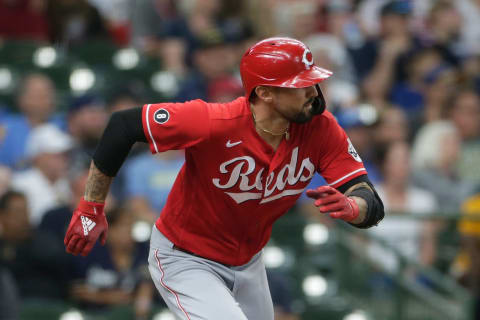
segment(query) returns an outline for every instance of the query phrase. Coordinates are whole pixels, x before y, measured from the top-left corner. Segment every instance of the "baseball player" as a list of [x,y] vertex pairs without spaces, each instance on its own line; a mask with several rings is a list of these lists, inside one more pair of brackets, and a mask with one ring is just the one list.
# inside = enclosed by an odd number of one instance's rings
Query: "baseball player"
[[93,157],[84,197],[74,212],[64,240],[68,253],[87,255],[98,239],[105,244],[108,227],[104,211],[104,201],[111,182],[135,141],[148,142],[152,153],[175,149],[185,149],[185,162],[172,188],[166,204],[152,231],[149,267],[153,281],[169,308],[179,319],[238,320],[242,319],[259,320],[273,319],[273,309],[261,251],[269,239],[273,223],[293,206],[316,172],[322,175],[329,185],[306,191],[321,212],[361,228],[375,226],[384,216],[383,204],[369,180],[361,160],[345,133],[325,107],[325,101],[318,84],[330,76],[330,72],[315,65],[310,51],[302,42],[288,38],[270,38],[254,44],[242,57],[240,69],[246,95],[228,103],[208,103],[201,100],[178,103],[151,104],[113,114]]

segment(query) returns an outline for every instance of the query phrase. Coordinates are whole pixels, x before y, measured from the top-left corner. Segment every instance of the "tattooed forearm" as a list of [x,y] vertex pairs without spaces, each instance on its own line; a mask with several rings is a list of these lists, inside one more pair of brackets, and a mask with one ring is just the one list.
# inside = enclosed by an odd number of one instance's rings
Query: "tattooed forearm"
[[92,160],[90,167],[89,173],[85,189],[84,199],[88,201],[104,202],[109,190],[109,188],[113,178],[108,176],[104,174],[96,167]]

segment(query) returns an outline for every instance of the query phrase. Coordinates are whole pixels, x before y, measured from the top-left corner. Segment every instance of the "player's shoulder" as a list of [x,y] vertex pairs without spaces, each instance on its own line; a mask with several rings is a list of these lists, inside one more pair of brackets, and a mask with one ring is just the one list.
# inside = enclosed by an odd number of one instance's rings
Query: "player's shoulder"
[[210,119],[213,120],[229,120],[238,118],[243,116],[248,115],[248,103],[244,97],[240,97],[230,102],[222,103],[210,103],[200,99],[192,100],[185,102],[168,102],[145,105],[144,107],[148,107],[151,106],[153,110],[164,109],[168,111],[180,111],[180,110],[189,112],[192,111],[207,112]]
[[247,101],[244,97],[240,97],[230,102],[224,103],[207,103],[211,120],[230,120],[235,119],[249,115],[249,110]]

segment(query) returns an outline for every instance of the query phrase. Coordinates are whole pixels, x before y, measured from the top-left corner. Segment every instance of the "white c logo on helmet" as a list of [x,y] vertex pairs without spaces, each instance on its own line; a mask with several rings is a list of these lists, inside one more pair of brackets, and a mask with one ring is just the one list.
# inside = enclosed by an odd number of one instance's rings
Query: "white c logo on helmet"
[[314,62],[313,61],[313,56],[311,52],[308,48],[305,48],[305,50],[303,54],[302,61],[304,63],[307,70],[312,66]]

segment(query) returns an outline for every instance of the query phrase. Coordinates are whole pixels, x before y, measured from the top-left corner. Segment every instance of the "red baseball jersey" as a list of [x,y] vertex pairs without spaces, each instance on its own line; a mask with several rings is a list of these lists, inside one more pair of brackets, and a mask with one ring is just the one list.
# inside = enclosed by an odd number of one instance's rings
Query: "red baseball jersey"
[[229,103],[219,104],[196,100],[184,103],[169,103],[151,104],[143,106],[143,128],[153,154],[171,149],[185,149],[185,162],[178,175],[156,225],[159,230],[173,243],[198,255],[229,265],[240,265],[246,263],[265,246],[269,239],[273,223],[293,206],[316,172],[320,173],[332,187],[337,187],[360,175],[367,174],[363,164],[344,131],[338,124],[330,112],[326,111],[305,124],[291,123],[289,140],[283,139],[276,151],[260,137],[256,131],[248,101],[243,96]]

